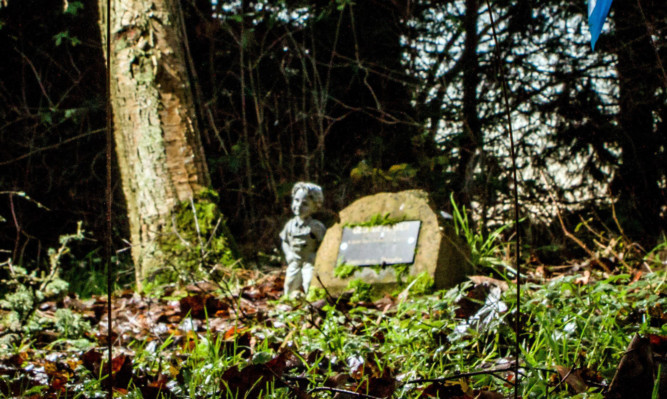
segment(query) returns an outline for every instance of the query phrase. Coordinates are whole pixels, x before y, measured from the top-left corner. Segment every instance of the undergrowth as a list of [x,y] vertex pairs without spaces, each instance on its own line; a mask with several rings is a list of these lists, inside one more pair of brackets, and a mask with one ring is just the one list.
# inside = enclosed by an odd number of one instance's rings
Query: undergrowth
[[[355,281],[352,293],[334,298],[321,289],[304,299],[279,298],[280,280],[273,281],[272,288],[256,280],[241,289],[218,285],[218,290],[198,297],[204,309],[184,311],[184,294],[173,293],[160,299],[126,292],[114,306],[126,310],[116,315],[119,336],[116,342],[116,383],[124,376],[117,395],[128,398],[249,398],[332,397],[332,389],[354,390],[372,397],[416,398],[445,396],[444,392],[489,392],[511,397],[516,379],[510,366],[515,360],[516,318],[520,325],[520,395],[524,398],[601,398],[634,334],[667,336],[667,276],[665,272],[664,243],[637,260],[646,272],[617,261],[614,273],[609,273],[600,262],[588,262],[583,270],[548,276],[528,270],[521,286],[521,314],[517,316],[515,276],[509,268],[496,269],[502,228],[485,238],[472,230],[463,210],[454,210],[459,231],[467,238],[477,267],[488,267],[505,280],[468,281],[450,289],[431,293],[432,281],[423,276],[407,282],[397,293],[378,299],[370,295],[371,287],[362,281]],[[105,303],[98,299],[66,309],[38,306],[37,291],[45,293],[57,274],[27,277],[15,286],[17,293],[31,293],[33,302],[10,296],[5,298],[6,320],[17,319],[19,324],[1,326],[0,335],[18,334],[21,338],[0,342],[0,364],[4,379],[0,380],[0,397],[24,396],[94,398],[106,396],[103,356],[106,322],[96,311]],[[587,373],[588,392],[575,393],[570,385],[562,382],[558,371],[575,369]],[[618,241],[598,241],[620,258]],[[449,378],[429,397],[434,380]],[[39,323],[48,310],[55,312],[49,323]],[[42,337],[47,331],[52,335],[46,346]],[[230,274],[223,281],[240,281]],[[472,295],[481,288],[485,296]],[[500,370],[492,374],[479,371]]]
[[[222,381],[225,374],[236,368],[244,370],[251,365],[268,364],[286,350],[290,350],[299,361],[288,367],[284,378],[288,381],[296,381],[305,391],[331,384],[331,379],[343,373],[353,377],[355,370],[372,365],[373,375],[366,376],[369,384],[377,384],[378,375],[390,376],[395,385],[394,397],[419,398],[428,380],[469,372],[503,367],[513,361],[515,291],[512,285],[498,297],[505,306],[491,317],[472,323],[470,314],[463,318],[459,311],[461,301],[474,285],[470,281],[454,288],[429,295],[412,295],[408,292],[392,298],[390,306],[357,301],[367,299],[360,291],[354,301],[340,300],[322,305],[295,300],[283,300],[268,303],[262,316],[233,322],[237,326],[223,333],[213,329],[214,317],[205,317],[197,330],[191,317],[184,317],[180,324],[183,331],[172,334],[166,339],[132,340],[124,351],[133,354],[134,376],[166,375],[169,383],[164,385],[172,397],[237,397]],[[589,370],[598,376],[599,385],[608,384],[632,336],[637,333],[667,335],[667,326],[661,318],[667,305],[665,272],[647,274],[634,282],[628,273],[582,284],[577,275],[559,277],[543,284],[527,283],[522,288],[521,380],[520,393],[523,398],[544,398],[548,390],[551,397],[573,397],[565,384],[557,388],[556,367],[574,367]],[[511,395],[511,371],[490,375],[481,375],[464,379],[467,387]],[[103,397],[103,383],[79,364],[79,372],[87,374],[78,387],[78,397]],[[260,398],[291,398],[290,390],[274,382],[274,386],[261,386]],[[142,382],[147,378],[134,377],[138,380],[130,383],[125,397],[135,398],[148,397]],[[581,397],[603,397],[598,391]],[[71,354],[78,357],[81,353],[70,347]],[[327,394],[313,393],[314,397],[327,397]]]

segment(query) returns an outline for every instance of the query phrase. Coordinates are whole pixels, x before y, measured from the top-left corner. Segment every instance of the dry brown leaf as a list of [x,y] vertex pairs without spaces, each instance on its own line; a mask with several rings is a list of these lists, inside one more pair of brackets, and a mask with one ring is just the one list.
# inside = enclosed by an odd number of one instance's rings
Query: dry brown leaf
[[485,284],[494,285],[501,289],[501,291],[508,291],[509,287],[508,283],[502,280],[495,279],[487,276],[476,275],[467,277],[476,285]]
[[581,376],[580,370],[575,370],[563,366],[557,365],[556,369],[561,377],[561,380],[568,384],[576,393],[582,393],[588,390],[588,386]]

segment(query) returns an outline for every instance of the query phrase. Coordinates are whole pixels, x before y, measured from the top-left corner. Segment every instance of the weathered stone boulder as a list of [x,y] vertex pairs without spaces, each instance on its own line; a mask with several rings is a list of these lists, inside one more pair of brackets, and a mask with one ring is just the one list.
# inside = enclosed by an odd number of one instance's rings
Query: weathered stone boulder
[[318,251],[315,266],[315,277],[312,282],[312,287],[320,287],[322,283],[329,291],[338,292],[346,289],[351,280],[360,279],[367,283],[378,285],[394,286],[398,283],[396,269],[390,265],[382,267],[360,267],[349,277],[341,278],[335,277],[334,270],[337,266],[340,246],[344,227],[366,223],[376,215],[386,215],[391,220],[417,220],[422,222],[415,251],[414,262],[408,268],[408,275],[417,276],[426,271],[433,279],[436,289],[450,287],[464,280],[466,276],[472,273],[468,248],[465,241],[456,236],[450,223],[438,215],[427,193],[421,190],[409,190],[396,193],[381,193],[359,199],[340,212],[340,221],[328,229]]

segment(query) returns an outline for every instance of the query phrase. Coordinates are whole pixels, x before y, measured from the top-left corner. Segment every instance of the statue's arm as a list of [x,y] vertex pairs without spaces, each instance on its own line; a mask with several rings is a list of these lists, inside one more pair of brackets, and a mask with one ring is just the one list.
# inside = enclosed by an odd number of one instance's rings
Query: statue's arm
[[326,228],[324,224],[318,221],[314,221],[316,222],[312,228],[312,230],[318,243],[322,242],[327,229]]
[[299,259],[299,256],[293,251],[291,245],[286,241],[288,240],[283,240],[282,243],[282,249],[285,256],[285,259],[288,264],[295,260]]
[[280,234],[281,241],[281,245],[285,258],[285,259],[288,264],[295,260],[299,259],[299,257],[293,250],[290,244],[289,239],[290,234],[289,229],[289,221],[283,229]]

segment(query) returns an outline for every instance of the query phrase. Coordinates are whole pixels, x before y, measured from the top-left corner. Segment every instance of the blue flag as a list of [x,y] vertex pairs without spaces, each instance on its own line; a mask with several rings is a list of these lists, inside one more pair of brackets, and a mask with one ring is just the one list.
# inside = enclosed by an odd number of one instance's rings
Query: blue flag
[[612,0],[588,0],[588,16],[589,30],[591,34],[591,46],[593,50],[600,34],[606,18],[609,12]]

